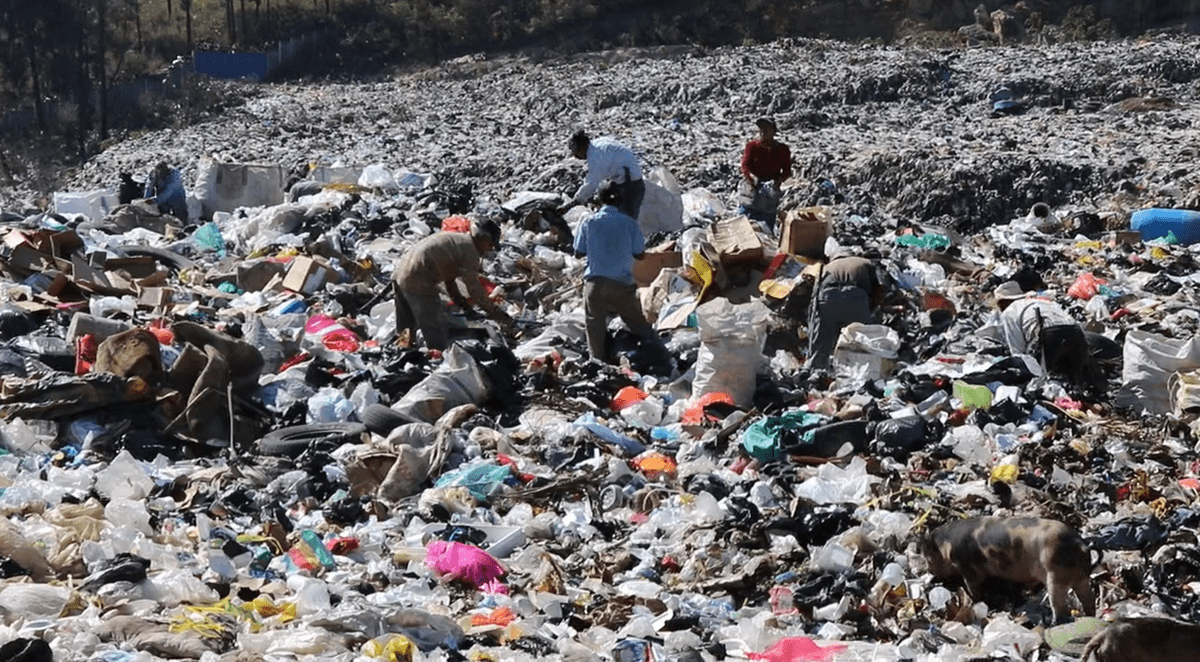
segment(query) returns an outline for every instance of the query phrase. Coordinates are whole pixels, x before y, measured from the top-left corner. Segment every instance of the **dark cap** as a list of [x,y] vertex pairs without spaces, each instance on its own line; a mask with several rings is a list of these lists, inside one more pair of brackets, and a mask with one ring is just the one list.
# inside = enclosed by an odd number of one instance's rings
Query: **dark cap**
[[474,222],[475,231],[478,235],[488,237],[494,245],[499,246],[501,239],[501,230],[498,224],[494,221],[490,219],[481,219]]
[[606,204],[616,204],[620,202],[622,197],[622,190],[620,184],[610,179],[603,182],[598,189],[597,196],[601,203]]
[[760,117],[755,121],[756,126],[761,129],[769,127],[773,130],[777,130],[777,127],[775,123],[771,118],[765,117]]

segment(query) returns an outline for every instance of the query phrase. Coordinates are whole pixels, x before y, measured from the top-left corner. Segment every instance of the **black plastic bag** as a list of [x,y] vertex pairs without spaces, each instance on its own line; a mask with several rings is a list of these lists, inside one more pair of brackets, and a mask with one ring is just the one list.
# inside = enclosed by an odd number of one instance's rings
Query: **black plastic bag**
[[1152,517],[1142,517],[1125,519],[1105,527],[1098,536],[1091,539],[1092,547],[1103,549],[1120,550],[1141,550],[1161,542],[1167,538],[1168,532],[1167,526],[1159,519]]
[[925,418],[918,415],[883,420],[875,425],[875,435],[870,449],[873,454],[904,460],[913,452],[922,449],[927,445],[929,437],[929,426]]

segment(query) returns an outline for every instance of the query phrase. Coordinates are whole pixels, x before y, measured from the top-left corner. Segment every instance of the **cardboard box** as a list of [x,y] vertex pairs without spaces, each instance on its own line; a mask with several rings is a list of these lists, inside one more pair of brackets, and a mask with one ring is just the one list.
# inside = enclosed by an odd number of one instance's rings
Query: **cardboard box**
[[731,264],[760,261],[764,256],[764,248],[760,238],[749,218],[745,216],[737,216],[716,221],[713,233],[713,246],[717,250],[722,264]]
[[83,249],[85,245],[75,231],[71,230],[66,230],[49,235],[49,245],[54,256],[60,258],[69,259],[73,252]]
[[137,303],[139,307],[153,309],[164,309],[172,303],[173,299],[173,293],[170,288],[158,287],[148,287],[139,289]]
[[820,259],[824,257],[824,246],[831,232],[831,217],[829,209],[825,207],[808,207],[789,211],[785,216],[780,237],[780,251],[794,255],[803,256]]
[[104,270],[109,272],[118,271],[124,272],[131,279],[142,279],[155,273],[158,269],[158,262],[151,257],[141,256],[110,258],[106,259],[103,265]]
[[303,256],[298,256],[293,259],[282,285],[287,289],[307,295],[311,295],[325,284],[328,272],[327,268],[311,257]]
[[1114,240],[1117,245],[1131,245],[1140,243],[1142,239],[1140,231],[1132,230],[1116,230]]
[[632,270],[635,281],[639,287],[649,286],[663,269],[680,267],[683,265],[682,254],[677,250],[658,252],[646,252],[642,260],[635,260]]

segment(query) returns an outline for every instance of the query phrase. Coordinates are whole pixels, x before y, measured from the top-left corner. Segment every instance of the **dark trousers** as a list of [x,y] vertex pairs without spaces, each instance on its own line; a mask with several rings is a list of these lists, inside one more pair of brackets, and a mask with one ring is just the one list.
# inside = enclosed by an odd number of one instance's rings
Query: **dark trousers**
[[870,323],[872,319],[869,294],[858,286],[847,284],[831,284],[823,281],[814,295],[810,308],[808,331],[809,335],[809,343],[807,365],[814,369],[826,369],[830,366],[833,352],[842,329],[854,322]]
[[608,320],[610,315],[618,315],[633,333],[643,340],[662,345],[661,341],[645,317],[636,295],[636,286],[632,284],[625,284],[607,278],[597,277],[584,282],[585,327],[589,351],[592,357],[598,360],[607,362],[606,345]]
[[416,345],[416,331],[420,329],[425,345],[428,349],[444,350],[448,344],[447,335],[447,322],[444,309],[439,295],[426,295],[407,290],[397,283],[393,283],[395,300],[397,334],[409,329],[412,345]]

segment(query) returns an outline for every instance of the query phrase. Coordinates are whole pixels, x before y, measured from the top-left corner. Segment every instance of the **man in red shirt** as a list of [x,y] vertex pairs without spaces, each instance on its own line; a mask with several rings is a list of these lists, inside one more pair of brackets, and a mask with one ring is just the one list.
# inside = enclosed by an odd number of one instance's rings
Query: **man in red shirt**
[[773,120],[763,117],[755,121],[761,136],[750,141],[745,146],[741,163],[741,170],[744,180],[741,192],[743,203],[738,211],[766,225],[773,232],[781,194],[780,187],[785,180],[791,176],[792,167],[789,147],[775,139],[777,129]]

